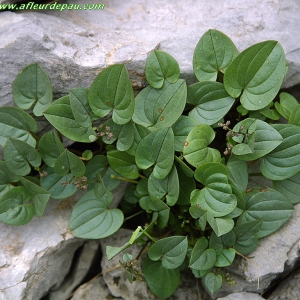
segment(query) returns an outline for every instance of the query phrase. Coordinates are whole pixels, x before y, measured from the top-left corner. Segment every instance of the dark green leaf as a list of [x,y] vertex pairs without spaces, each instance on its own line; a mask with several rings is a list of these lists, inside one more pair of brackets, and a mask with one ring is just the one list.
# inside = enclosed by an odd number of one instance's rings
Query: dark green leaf
[[14,139],[12,138],[8,138],[4,147],[4,158],[6,162],[7,166],[11,171],[17,175],[24,176],[30,173],[31,167],[39,167],[41,163],[41,157],[37,150],[28,144],[20,140]]
[[9,190],[14,187],[13,186],[11,183],[16,182],[19,180],[19,176],[18,176],[11,171],[9,169],[4,161],[0,160],[0,198]]
[[194,72],[196,76],[199,81],[208,80],[216,81],[217,75],[219,71],[223,73],[226,69],[232,60],[237,56],[238,52],[234,44],[229,37],[217,30],[211,29],[206,31],[199,41],[195,49],[193,60],[193,66]]
[[146,198],[149,206],[149,209],[153,211],[157,212],[157,218],[156,222],[158,227],[161,228],[163,228],[167,226],[169,220],[170,210],[170,209],[163,201],[159,200],[154,200],[149,197],[143,197]]
[[34,63],[25,67],[17,76],[13,84],[13,91],[14,101],[18,107],[25,110],[29,109],[36,102],[33,111],[34,115],[39,116],[43,115],[44,111],[48,108],[52,101],[52,87],[50,81],[48,77],[42,68],[36,63]]
[[291,95],[285,92],[283,92],[279,94],[280,102],[275,102],[275,107],[280,114],[286,119],[288,120],[289,119],[291,114],[296,107],[297,106],[299,105],[298,101]]
[[212,233],[209,240],[209,248],[215,249],[217,257],[223,252],[223,245],[222,238],[217,236],[214,231]]
[[176,83],[172,84],[166,81],[161,89],[156,89],[149,86],[144,89],[137,95],[135,105],[133,118],[132,118],[134,122],[141,125],[145,127],[150,127],[154,129],[158,129],[168,127],[173,125],[178,119],[181,115],[184,109],[186,101],[187,90],[185,80],[179,79]]
[[219,237],[229,232],[233,229],[234,225],[234,223],[233,219],[227,216],[214,218],[212,214],[208,212],[207,216],[207,220],[210,225],[215,233]]
[[300,126],[300,103],[299,105],[295,107],[291,114],[290,113],[289,122],[287,123],[295,125]]
[[242,191],[246,190],[248,185],[248,166],[246,162],[239,159],[237,156],[231,155],[227,163],[228,173],[229,177],[233,180],[238,188]]
[[176,204],[181,205],[190,205],[190,197],[191,193],[196,187],[195,181],[193,177],[190,177],[186,176],[184,172],[180,169],[178,169],[179,189],[179,196],[177,201]]
[[235,58],[226,70],[224,77],[224,82],[225,88],[230,95],[234,98],[240,97],[241,104],[248,110],[258,110],[263,108],[273,101],[280,88],[286,73],[286,62],[284,52],[280,44],[276,41],[266,41],[254,45],[248,48]]
[[134,106],[134,96],[133,91],[126,67],[122,64],[117,64],[106,68],[98,75],[91,85],[88,96],[90,106],[93,112],[98,116],[103,117],[112,111],[112,118],[115,123],[120,124],[124,124],[130,121],[133,114]]
[[107,190],[103,196],[104,197],[98,198],[96,197],[93,190],[91,190],[84,195],[78,202],[73,209],[72,214],[70,219],[69,228],[76,237],[92,239],[98,239],[106,237],[111,235],[117,231],[121,226],[123,222],[124,217],[122,211],[118,209],[109,209],[109,206],[113,199],[113,193]]
[[210,293],[214,294],[215,293],[221,288],[222,284],[222,276],[218,274],[219,275],[215,275],[214,273],[209,273],[205,276],[204,281],[205,285],[210,292]]
[[177,62],[172,56],[165,52],[160,50],[153,50],[148,57],[146,63],[146,68],[145,72],[146,78],[149,84],[154,88],[158,89],[162,87],[166,78],[170,83],[174,83],[178,80],[180,75],[180,71],[179,66]]
[[12,107],[0,107],[0,129],[1,127],[0,136],[0,146],[4,147],[8,137],[21,140],[34,147],[36,146],[36,141],[34,137],[29,132],[37,132],[37,124],[35,120],[28,114],[22,110],[18,108]]
[[136,151],[136,149],[140,141],[150,133],[150,130],[147,128],[138,124],[134,123],[133,122],[133,126],[134,138],[131,146],[127,151],[128,153],[132,155],[135,155]]
[[229,266],[233,263],[235,256],[236,252],[235,250],[231,248],[232,249],[223,249],[222,253],[218,255],[216,261],[215,266],[218,267],[224,267]]

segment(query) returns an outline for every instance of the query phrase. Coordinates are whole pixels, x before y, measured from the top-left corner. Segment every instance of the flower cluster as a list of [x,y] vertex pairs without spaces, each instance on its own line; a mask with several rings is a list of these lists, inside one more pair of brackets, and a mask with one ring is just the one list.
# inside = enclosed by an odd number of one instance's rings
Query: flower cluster
[[111,130],[110,126],[105,126],[105,130],[103,132],[102,129],[104,126],[104,124],[100,124],[99,127],[97,135],[98,136],[104,137],[105,136],[108,141],[113,137],[113,133],[109,130]]

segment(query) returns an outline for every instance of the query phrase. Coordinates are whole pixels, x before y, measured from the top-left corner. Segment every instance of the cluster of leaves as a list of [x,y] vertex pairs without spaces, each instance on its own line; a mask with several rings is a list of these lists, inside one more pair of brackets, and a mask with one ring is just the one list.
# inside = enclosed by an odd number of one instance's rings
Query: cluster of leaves
[[[48,77],[38,64],[29,65],[18,75],[13,85],[13,94],[16,107],[0,107],[1,138],[4,160],[0,160],[0,221],[13,225],[27,224],[34,215],[41,217],[49,199],[65,199],[80,189],[87,191],[74,207],[69,224],[70,231],[77,237],[95,239],[107,237],[117,231],[124,223],[124,213],[136,213],[138,209],[147,214],[146,223],[140,225],[123,247],[107,247],[107,255],[110,259],[136,243],[148,248],[147,257],[142,259],[142,273],[150,289],[160,298],[167,298],[175,291],[179,283],[181,271],[188,267],[197,278],[201,278],[209,291],[214,294],[227,279],[219,269],[231,265],[236,254],[247,255],[257,247],[259,239],[277,231],[292,216],[293,204],[300,202],[300,104],[290,95],[284,92],[277,96],[287,70],[284,51],[277,41],[267,41],[256,44],[239,53],[231,40],[218,30],[209,30],[201,37],[194,52],[193,67],[198,82],[188,86],[180,76],[179,64],[171,55],[159,50],[152,51],[147,59],[145,75],[149,85],[135,97],[126,67],[122,64],[107,67],[96,78],[89,89],[77,88],[70,91],[68,95],[52,102],[52,88]],[[272,181],[272,187],[265,189],[258,187],[248,189],[249,165],[259,164],[261,175]],[[29,108],[36,117],[44,117],[57,129],[37,138],[33,133],[37,131],[37,122],[25,110]],[[87,150],[79,154],[63,146],[62,136],[76,142],[97,144],[97,151]],[[120,208],[110,208],[113,198],[113,191],[122,180],[130,181]],[[124,263],[132,281],[142,276],[136,269],[136,259],[131,263],[128,254]],[[280,116],[287,120],[279,125]]]

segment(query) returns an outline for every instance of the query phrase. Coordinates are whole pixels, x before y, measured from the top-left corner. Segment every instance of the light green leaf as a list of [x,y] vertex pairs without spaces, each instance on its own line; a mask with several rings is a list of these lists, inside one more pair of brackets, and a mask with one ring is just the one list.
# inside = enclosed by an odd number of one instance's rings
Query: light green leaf
[[[238,123],[234,126],[233,131],[237,132],[241,132],[238,136],[232,138],[237,142],[241,142],[242,139],[244,139],[242,144],[239,144],[233,147],[232,152],[234,154],[240,159],[248,161],[257,159],[262,157],[269,153],[279,145],[282,143],[283,139],[279,132],[274,128],[267,123],[263,121],[255,119],[248,118]],[[241,126],[245,127],[240,131]],[[249,135],[245,139],[245,134]],[[239,146],[242,145],[243,149]]]
[[174,134],[171,128],[163,128],[158,130],[151,133],[142,139],[138,145],[136,151],[136,163],[138,167],[144,170],[154,165],[153,176],[158,179],[162,179],[166,177],[169,173],[173,165],[174,157]]
[[93,82],[90,88],[88,96],[90,106],[92,110],[97,116],[102,117],[106,116],[110,112],[112,111],[112,118],[115,123],[120,124],[124,124],[130,121],[133,114],[134,106],[134,95],[133,91],[126,67],[122,64],[117,64],[108,67],[99,74]]
[[175,269],[182,265],[185,259],[187,252],[188,244],[187,237],[181,236],[173,236],[171,237],[163,238],[154,243],[148,250],[148,255],[151,260],[156,261],[160,259],[162,260],[162,266],[167,269]]
[[15,104],[22,109],[26,110],[31,108],[36,101],[36,103],[33,109],[34,115],[38,116],[42,116],[45,110],[48,108],[52,101],[53,96],[52,87],[49,79],[47,75],[44,71],[39,64],[35,63],[25,67],[17,76],[13,84],[13,95]]
[[229,177],[234,181],[239,190],[243,191],[247,189],[248,183],[248,166],[246,162],[241,160],[236,156],[235,155],[231,155],[227,163],[228,173]]
[[217,256],[215,266],[218,267],[223,267],[230,266],[233,262],[235,257],[236,251],[232,248],[228,249],[223,249],[222,253]]
[[48,166],[53,167],[54,167],[55,163],[57,159],[65,150],[64,146],[63,145],[57,136],[54,132],[49,132],[45,134],[41,137],[41,138],[38,145],[38,150],[43,160]]
[[273,101],[280,88],[286,73],[286,63],[284,51],[281,46],[277,41],[266,41],[253,45],[245,50],[234,59],[227,69],[224,76],[224,86],[228,93],[234,98],[240,97],[241,104],[248,110],[258,110],[263,108]]
[[177,171],[175,167],[176,166],[173,166],[170,173],[165,178],[160,180],[155,178],[152,174],[150,176],[148,182],[148,190],[151,197],[152,198],[158,200],[162,199],[165,197],[168,205],[171,206],[175,205],[178,199],[179,195],[179,181]]
[[177,288],[179,284],[180,278],[180,272],[179,268],[175,269],[168,269],[164,268],[161,261],[153,262],[151,259],[147,258],[142,260],[142,269],[147,285],[150,289],[158,298],[165,299],[169,297],[174,293]]
[[149,84],[154,88],[158,89],[162,87],[166,78],[170,83],[174,83],[178,80],[180,75],[180,71],[179,66],[176,60],[169,54],[163,51],[159,50],[153,50],[148,57],[146,63],[146,68],[145,72],[146,78]]
[[109,206],[113,199],[113,193],[107,190],[103,196],[104,197],[98,198],[96,197],[93,190],[91,190],[84,195],[77,203],[74,208],[70,219],[69,228],[76,237],[91,239],[97,239],[104,238],[113,234],[120,228],[123,223],[124,217],[122,211],[115,208],[110,210]]
[[125,178],[134,179],[138,178],[139,175],[137,167],[135,163],[135,157],[125,152],[120,151],[116,150],[109,150],[107,153],[107,159],[110,166],[118,173]]
[[26,224],[31,221],[32,217],[33,217],[35,212],[34,210],[34,206],[28,202],[30,199],[30,194],[24,187],[15,187],[11,189],[4,194],[0,200],[0,222],[2,222],[11,225],[17,225],[17,226]]
[[27,178],[22,177],[21,176],[20,181],[24,187],[28,190],[31,195],[31,200],[33,203],[34,208],[36,216],[41,217],[44,213],[47,204],[50,197],[50,192],[39,186],[33,182],[27,179]]
[[37,132],[37,124],[35,120],[28,114],[22,110],[18,108],[14,107],[0,107],[0,129],[1,127],[0,136],[0,146],[4,147],[8,137],[13,138],[23,141],[35,148],[36,142],[34,137],[29,132]]
[[273,181],[272,184],[274,189],[278,191],[286,197],[292,204],[300,203],[300,171],[293,176],[284,180],[278,181]]
[[224,88],[223,84],[218,82],[205,81],[193,84],[188,87],[187,102],[193,105],[195,107],[189,112],[189,116],[193,118],[202,124],[213,125],[226,115],[234,103],[235,99],[228,95],[228,94]]
[[207,162],[216,162],[220,161],[221,157],[220,152],[217,150],[207,146],[214,140],[215,134],[213,130],[209,125],[201,124],[193,128],[188,135],[183,149],[183,155],[187,162],[196,168],[203,164]]
[[12,138],[8,138],[4,147],[4,158],[9,169],[11,171],[17,175],[24,176],[30,173],[31,167],[39,167],[41,163],[41,157],[37,150],[28,144],[20,140]]
[[288,178],[294,175],[300,171],[300,146],[299,142],[300,138],[300,127],[295,125],[287,124],[274,124],[273,126],[275,130],[277,130],[283,138],[283,142],[271,152],[262,158],[260,169],[263,175],[268,178],[272,180],[283,180]]
[[276,120],[276,121],[280,119],[280,114],[276,111],[278,110],[272,109],[262,109],[264,110],[260,110],[259,113],[260,113],[271,120]]
[[209,80],[216,81],[218,72],[224,72],[232,60],[237,56],[238,52],[234,44],[229,37],[217,30],[211,29],[204,33],[204,34],[200,39],[195,49],[193,59],[193,66],[194,72],[196,76],[199,81]]
[[71,109],[75,120],[79,125],[83,127],[88,128],[92,126],[92,111],[89,105],[88,100],[88,89],[84,88],[78,88],[70,90],[69,97]]
[[149,127],[152,129],[156,129],[165,128],[173,125],[178,119],[181,115],[184,109],[186,103],[187,89],[185,81],[180,79],[175,83],[170,83],[167,81],[165,81],[163,87],[158,90],[149,86],[144,89],[138,94],[136,98],[133,118],[132,118],[134,122],[141,125],[145,127]]
[[223,217],[214,218],[211,213],[208,213],[207,216],[207,220],[210,225],[215,233],[219,237],[229,232],[233,229],[234,225],[234,223],[233,219],[227,216]]
[[297,106],[296,106],[290,115],[288,123],[291,124],[295,125],[300,126],[300,104]]
[[260,192],[260,189],[253,189],[250,193],[246,193],[246,209],[244,213],[238,218],[237,224],[244,223],[248,221],[259,220],[263,220],[262,225],[258,233],[257,237],[261,238],[271,234],[279,229],[289,219],[293,212],[293,206],[291,202],[287,199],[279,192],[273,189],[269,189],[266,191]]
[[83,127],[78,124],[75,119],[70,105],[70,101],[69,96],[64,96],[51,104],[49,108],[45,112],[45,116],[48,121],[60,132],[67,138],[75,141],[89,143],[95,141],[97,137],[92,127]]
[[54,166],[54,170],[56,174],[63,176],[68,175],[66,174],[71,173],[73,176],[78,177],[82,176],[85,172],[85,166],[81,159],[66,149],[57,159]]
[[280,102],[275,102],[275,107],[280,114],[286,119],[289,120],[291,114],[294,110],[299,104],[297,100],[291,95],[285,92],[283,92],[279,94]]
[[205,285],[210,292],[210,293],[214,294],[215,293],[221,288],[222,284],[222,276],[218,274],[219,275],[215,275],[214,273],[209,273],[205,276],[204,281]]

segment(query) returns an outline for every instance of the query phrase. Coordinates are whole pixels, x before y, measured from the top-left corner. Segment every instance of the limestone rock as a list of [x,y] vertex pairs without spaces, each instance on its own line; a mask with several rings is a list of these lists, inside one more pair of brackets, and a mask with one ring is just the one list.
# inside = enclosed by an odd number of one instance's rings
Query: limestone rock
[[245,292],[241,292],[243,293],[234,293],[227,296],[226,297],[218,298],[218,300],[257,300],[264,299],[257,294]]

